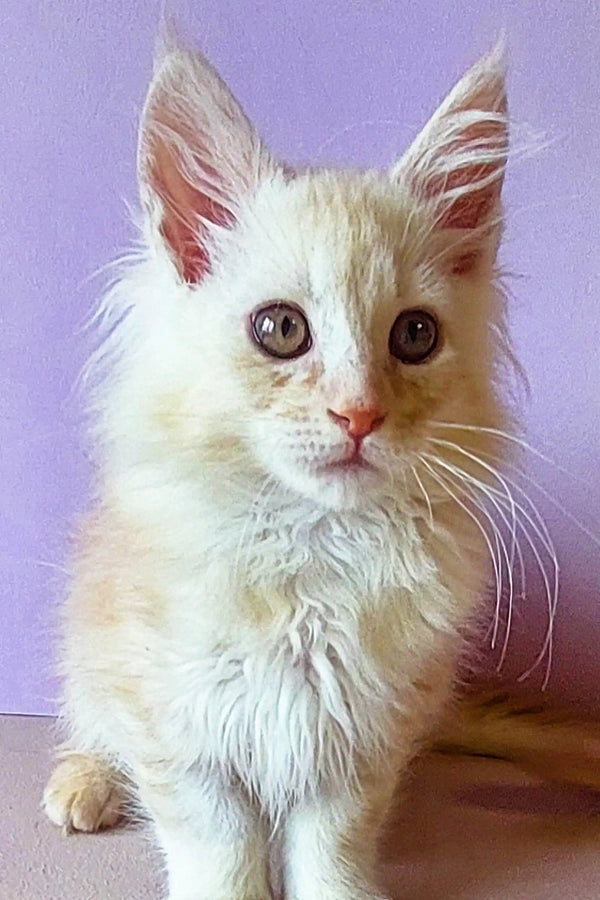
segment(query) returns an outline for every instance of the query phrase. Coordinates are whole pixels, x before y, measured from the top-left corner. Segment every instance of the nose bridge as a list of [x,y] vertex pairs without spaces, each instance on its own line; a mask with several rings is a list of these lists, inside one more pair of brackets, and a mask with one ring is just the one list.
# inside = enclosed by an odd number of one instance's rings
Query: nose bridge
[[366,360],[358,358],[352,359],[346,359],[332,376],[330,382],[328,405],[334,409],[354,409],[358,410],[380,407],[383,401],[382,394],[375,372],[372,367],[368,365]]
[[373,371],[365,358],[361,359],[357,356],[354,360],[348,359],[340,366],[332,383],[327,405],[327,414],[342,430],[355,440],[360,440],[379,428],[386,418],[388,410],[385,405]]
[[356,409],[377,408],[381,403],[381,373],[365,330],[356,320],[355,310],[347,308],[339,311],[335,324],[335,339],[329,346],[324,360],[326,373],[326,398],[328,407],[334,409]]

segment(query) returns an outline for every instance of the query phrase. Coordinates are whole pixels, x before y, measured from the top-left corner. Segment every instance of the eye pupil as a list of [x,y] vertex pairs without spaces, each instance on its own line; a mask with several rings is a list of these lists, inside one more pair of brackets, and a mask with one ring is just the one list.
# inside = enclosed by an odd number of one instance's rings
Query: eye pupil
[[408,333],[410,338],[412,342],[416,341],[422,328],[422,323],[417,322],[413,320],[409,323],[408,328]]
[[251,318],[252,336],[257,344],[268,354],[274,357],[282,359],[292,359],[304,354],[309,350],[312,344],[312,340],[307,319],[301,310],[292,305],[281,302],[274,302],[256,311]]
[[436,320],[433,315],[423,310],[413,309],[402,312],[396,319],[392,326],[389,337],[389,352],[396,358],[405,364],[418,364],[424,362],[433,354],[439,343],[439,328]]

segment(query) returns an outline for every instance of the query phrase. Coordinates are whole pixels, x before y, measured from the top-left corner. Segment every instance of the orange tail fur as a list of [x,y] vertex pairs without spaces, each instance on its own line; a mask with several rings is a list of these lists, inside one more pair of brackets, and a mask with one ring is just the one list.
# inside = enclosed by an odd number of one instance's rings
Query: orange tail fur
[[512,761],[529,773],[548,780],[578,784],[600,789],[600,722],[580,720],[575,713],[545,704],[536,703],[496,691],[465,697],[451,710],[436,737],[434,748],[436,752],[495,757]]

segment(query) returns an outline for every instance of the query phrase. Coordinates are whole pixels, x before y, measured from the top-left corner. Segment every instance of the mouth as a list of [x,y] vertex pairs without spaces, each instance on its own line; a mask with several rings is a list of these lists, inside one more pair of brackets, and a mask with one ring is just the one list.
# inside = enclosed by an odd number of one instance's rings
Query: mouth
[[365,470],[373,470],[373,465],[366,460],[357,447],[350,454],[326,464],[322,467],[325,472],[338,471],[349,472]]

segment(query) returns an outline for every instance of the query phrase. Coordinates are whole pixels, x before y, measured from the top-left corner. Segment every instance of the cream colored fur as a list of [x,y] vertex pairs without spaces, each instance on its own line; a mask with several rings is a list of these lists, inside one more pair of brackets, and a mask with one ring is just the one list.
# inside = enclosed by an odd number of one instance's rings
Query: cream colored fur
[[[145,111],[140,146],[141,192],[146,211],[142,249],[105,300],[104,317],[115,326],[90,370],[104,373],[93,396],[98,454],[98,501],[84,526],[64,618],[64,718],[73,755],[61,763],[45,795],[52,820],[76,827],[74,793],[89,770],[92,809],[79,823],[108,824],[98,785],[114,769],[132,782],[141,808],[152,818],[167,861],[170,900],[268,900],[280,889],[287,900],[376,900],[373,869],[377,832],[399,775],[432,731],[451,695],[462,630],[472,621],[486,576],[487,543],[467,503],[456,502],[441,471],[425,458],[438,421],[504,429],[507,419],[496,384],[504,352],[503,305],[495,277],[506,132],[502,63],[493,53],[468,73],[405,157],[391,172],[292,171],[275,163],[227,89],[204,60],[174,48],[159,62]],[[264,357],[247,334],[251,311],[275,298],[297,303],[308,316],[315,343],[306,356],[283,362]],[[390,356],[387,336],[399,312],[413,307],[435,313],[443,332],[440,350],[425,364],[406,367]],[[374,398],[387,409],[385,423],[362,442],[368,470],[327,469],[345,450],[347,439],[326,410],[369,403]],[[469,449],[500,454],[491,430],[469,434]]]

